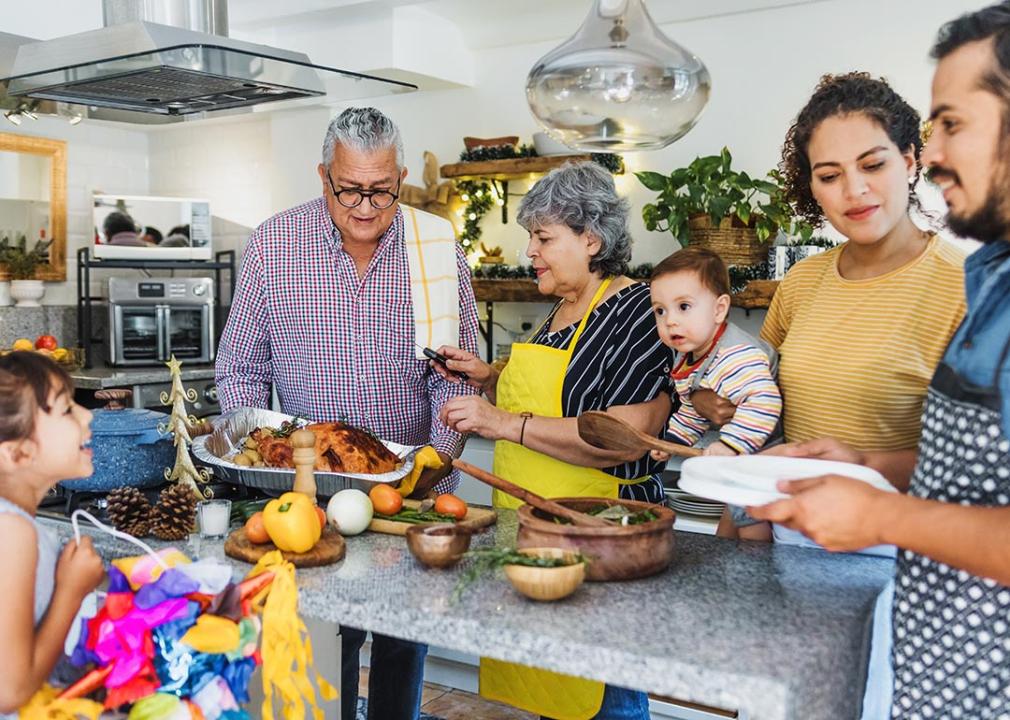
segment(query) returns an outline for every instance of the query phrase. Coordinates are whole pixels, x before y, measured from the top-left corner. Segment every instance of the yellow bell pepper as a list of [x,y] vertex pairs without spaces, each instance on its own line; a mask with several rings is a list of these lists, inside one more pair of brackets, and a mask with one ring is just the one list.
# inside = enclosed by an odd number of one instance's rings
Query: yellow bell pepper
[[307,495],[296,492],[286,492],[279,498],[269,502],[263,512],[263,521],[265,529],[271,540],[280,550],[299,553],[306,552],[314,547],[321,537],[321,527],[312,501]]
[[406,497],[412,493],[421,474],[425,469],[432,468],[437,469],[442,467],[442,461],[436,450],[431,446],[425,446],[416,452],[414,458],[414,465],[410,474],[401,480],[401,482],[397,489],[401,496]]

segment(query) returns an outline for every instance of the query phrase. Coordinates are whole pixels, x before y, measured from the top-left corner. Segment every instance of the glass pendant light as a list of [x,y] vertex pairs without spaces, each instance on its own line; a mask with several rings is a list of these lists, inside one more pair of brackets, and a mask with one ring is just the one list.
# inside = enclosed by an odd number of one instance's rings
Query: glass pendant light
[[710,91],[710,75],[700,59],[664,35],[653,22],[641,0],[594,0],[593,8],[575,35],[539,60],[528,74],[526,92],[531,111],[548,133],[570,147],[589,152],[615,152],[660,149],[677,140],[692,128],[707,103]]

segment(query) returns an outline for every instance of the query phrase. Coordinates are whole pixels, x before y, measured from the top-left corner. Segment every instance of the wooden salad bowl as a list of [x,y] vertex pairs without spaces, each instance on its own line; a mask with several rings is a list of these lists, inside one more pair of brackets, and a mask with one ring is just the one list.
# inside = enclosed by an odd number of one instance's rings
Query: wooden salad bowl
[[586,579],[590,581],[623,581],[650,576],[665,570],[673,560],[675,547],[675,536],[672,529],[676,515],[674,511],[664,506],[632,500],[587,497],[577,498],[554,498],[558,503],[580,512],[585,512],[600,505],[621,505],[634,512],[650,510],[659,516],[657,520],[637,525],[622,526],[609,523],[607,527],[593,527],[559,523],[546,513],[525,503],[517,510],[519,526],[517,537],[517,548],[552,547],[578,551],[587,557]]

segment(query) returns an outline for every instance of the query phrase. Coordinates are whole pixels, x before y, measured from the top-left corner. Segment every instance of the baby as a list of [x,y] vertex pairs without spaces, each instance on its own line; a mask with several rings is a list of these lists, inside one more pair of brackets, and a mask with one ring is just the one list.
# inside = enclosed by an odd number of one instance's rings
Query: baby
[[[675,351],[671,380],[674,394],[679,401],[668,423],[666,439],[694,447],[712,425],[692,406],[691,395],[697,389],[709,389],[734,403],[737,409],[732,421],[720,428],[719,439],[703,450],[706,455],[730,455],[754,453],[761,449],[776,431],[782,410],[782,397],[774,378],[777,355],[773,349],[726,320],[730,306],[730,285],[726,266],[716,253],[700,247],[688,247],[669,256],[656,266],[651,279],[651,299],[659,335],[663,343]],[[667,460],[668,454],[653,451],[654,460]]]

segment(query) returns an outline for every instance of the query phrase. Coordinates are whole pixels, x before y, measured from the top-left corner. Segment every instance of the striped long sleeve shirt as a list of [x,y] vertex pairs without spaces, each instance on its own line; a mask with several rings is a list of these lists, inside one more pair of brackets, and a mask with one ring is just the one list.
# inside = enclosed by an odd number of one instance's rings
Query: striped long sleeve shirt
[[[359,277],[353,258],[345,251],[322,198],[275,215],[255,230],[246,247],[235,297],[222,337],[215,370],[222,412],[239,406],[269,407],[271,384],[276,389],[283,412],[317,421],[341,421],[369,429],[380,437],[407,445],[429,444],[451,456],[459,456],[463,439],[439,420],[439,410],[451,397],[477,392],[466,385],[448,383],[430,369],[428,361],[416,359],[411,281],[401,211],[397,212],[388,231],[383,235],[363,277]],[[465,256],[458,250],[455,269],[459,276],[460,347],[476,353],[478,329],[476,306]],[[436,487],[437,492],[452,492],[459,481],[455,470]]]
[[[767,355],[761,348],[748,344],[734,344],[715,348],[716,355],[706,367],[700,362],[693,372],[685,373],[675,371],[670,375],[681,405],[669,420],[667,433],[675,441],[688,445],[696,444],[712,424],[697,412],[691,403],[690,394],[697,388],[710,389],[735,404],[737,409],[732,421],[721,428],[719,440],[738,453],[747,454],[758,451],[772,435],[782,413],[782,396],[773,376]],[[698,372],[704,372],[703,377],[697,378]]]

